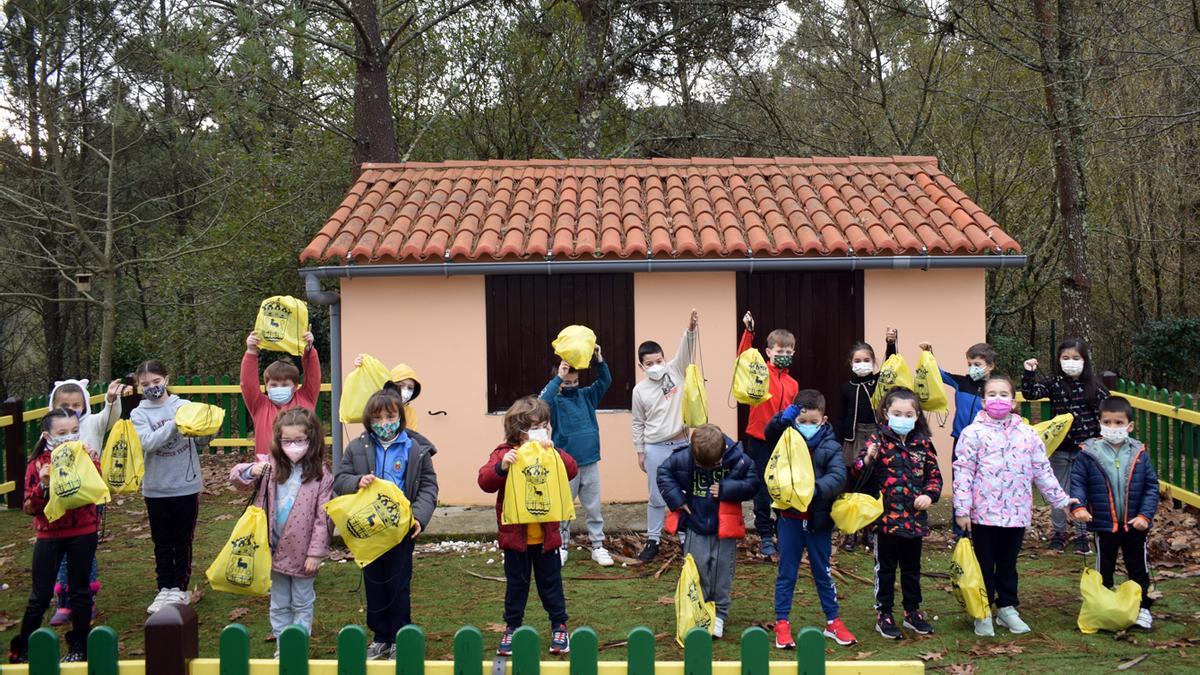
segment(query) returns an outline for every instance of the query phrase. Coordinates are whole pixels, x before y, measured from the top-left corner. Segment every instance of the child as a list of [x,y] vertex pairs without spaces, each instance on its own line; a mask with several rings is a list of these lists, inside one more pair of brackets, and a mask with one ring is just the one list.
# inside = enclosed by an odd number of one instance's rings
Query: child
[[881,492],[884,508],[875,542],[877,631],[886,639],[897,639],[904,637],[893,619],[894,589],[897,565],[900,569],[904,608],[904,626],[922,635],[932,634],[933,628],[919,609],[922,601],[920,585],[922,538],[929,533],[927,508],[940,497],[942,481],[928,425],[923,415],[919,399],[913,390],[896,386],[885,394],[879,410],[880,420],[886,420],[870,438],[851,468],[852,478],[869,471],[873,491]]
[[1135,625],[1146,630],[1152,629],[1150,582],[1146,552],[1146,539],[1159,501],[1159,484],[1150,456],[1142,443],[1129,435],[1133,430],[1133,410],[1126,398],[1110,397],[1101,402],[1099,408],[1101,438],[1086,440],[1082,453],[1072,468],[1070,494],[1079,503],[1074,512],[1077,521],[1084,522],[1094,534],[1097,553],[1097,566],[1106,587],[1112,588],[1118,549],[1122,554],[1128,577],[1142,587],[1141,607]]
[[[997,356],[995,351],[988,343],[976,343],[966,350],[967,367],[967,375],[955,375],[941,368],[941,375],[943,382],[955,390],[954,402],[955,412],[951,434],[953,444],[952,455],[963,430],[975,421],[983,408],[982,385],[994,370]],[[932,345],[926,342],[919,345],[921,350],[932,352]]]
[[[49,398],[49,409],[65,409],[74,413],[80,421],[80,440],[93,451],[100,452],[104,445],[105,436],[120,417],[122,410],[120,397],[128,394],[130,389],[118,380],[111,382],[106,393],[102,410],[92,415],[87,388],[90,381],[69,379],[55,383]],[[54,590],[57,601],[56,610],[50,621],[51,626],[65,625],[70,619],[70,609],[68,599],[68,581],[65,561],[59,568]],[[96,596],[101,587],[98,577],[98,562],[93,558],[88,586],[92,596],[91,612],[94,620],[99,612],[96,603]],[[103,520],[103,506],[98,506],[98,518]]]
[[[399,394],[404,405],[405,421],[405,429],[412,431],[417,431],[418,417],[415,407],[411,404],[421,393],[422,387],[419,379],[414,369],[404,363],[400,363],[390,371],[391,382],[384,384],[384,389],[392,389]],[[359,354],[355,359],[353,364],[355,368],[362,367],[363,355]]]
[[188,604],[193,542],[199,507],[199,494],[203,486],[199,464],[198,447],[206,445],[209,439],[185,437],[179,433],[175,423],[176,411],[188,402],[168,392],[169,376],[165,367],[158,360],[148,360],[138,366],[134,374],[144,398],[131,413],[131,420],[141,443],[145,458],[142,490],[147,509],[154,548],[158,593],[146,611],[151,615],[168,603]]
[[[503,550],[506,587],[504,606],[505,629],[496,652],[501,656],[512,655],[512,635],[522,624],[529,591],[531,574],[535,578],[539,596],[551,622],[551,637],[550,654],[569,654],[568,618],[561,574],[562,563],[558,551],[561,545],[561,523],[542,523],[505,525],[500,522],[508,472],[517,459],[517,449],[527,441],[536,441],[548,448],[553,447],[549,407],[544,400],[529,396],[517,400],[506,412],[504,418],[505,441],[495,448],[478,473],[478,484],[484,492],[497,494],[496,506],[499,546]],[[571,455],[558,449],[569,480],[575,478],[579,469]]]
[[858,641],[842,622],[830,565],[833,525],[830,510],[846,479],[847,471],[842,455],[842,448],[826,416],[826,401],[820,391],[806,389],[797,393],[790,406],[770,420],[766,428],[766,438],[772,448],[788,427],[793,427],[804,437],[811,455],[815,481],[813,497],[806,512],[790,509],[777,511],[780,561],[775,587],[775,644],[778,649],[795,649],[789,620],[801,557],[806,549],[814,582],[827,623],[823,634],[841,645],[853,645]]
[[657,468],[676,450],[687,445],[688,441],[682,418],[682,387],[686,366],[692,362],[695,354],[698,323],[698,312],[693,308],[688,328],[685,332],[675,358],[667,363],[662,347],[654,341],[643,342],[638,349],[639,366],[646,374],[646,378],[636,384],[632,393],[632,434],[639,465],[646,475],[649,495],[647,510],[647,544],[637,557],[645,563],[657,556],[667,508],[658,489]]
[[[842,455],[845,466],[849,467],[866,444],[867,438],[879,428],[871,398],[877,385],[879,364],[872,346],[864,342],[858,342],[851,346],[849,361],[852,374],[851,379],[840,386],[841,416],[838,426],[838,437],[842,443]],[[898,333],[896,329],[888,328],[886,334],[886,348],[885,359],[895,354]],[[843,535],[842,550],[853,551],[859,542],[859,533]],[[865,535],[862,542],[867,543]]]
[[[579,473],[570,483],[573,498],[578,496],[586,514],[593,561],[602,566],[613,566],[613,559],[604,546],[604,521],[601,513],[599,460],[600,456],[600,438],[596,413],[596,408],[611,384],[612,378],[608,366],[603,360],[601,349],[597,344],[594,353],[595,382],[585,387],[579,387],[579,373],[564,361],[558,366],[557,373],[543,389],[539,397],[549,405],[555,446],[565,451],[575,459]],[[568,556],[570,522],[564,520],[562,534],[563,543],[561,558],[564,566]]]
[[[35,446],[26,470],[23,510],[33,517],[36,536],[31,564],[32,586],[18,635],[10,643],[9,661],[14,664],[28,662],[28,638],[39,627],[51,600],[55,576],[60,564],[65,561],[68,571],[69,605],[71,609],[72,629],[66,633],[68,652],[63,662],[86,662],[87,640],[91,622],[91,595],[87,580],[97,546],[99,518],[94,504],[69,510],[54,522],[48,522],[43,511],[48,502],[52,451],[63,443],[80,440],[80,423],[73,410],[58,408],[50,411],[42,419],[42,432]],[[95,449],[88,447],[88,452],[95,455]]]
[[276,640],[288,625],[297,624],[311,634],[315,593],[315,577],[329,549],[329,532],[328,519],[323,507],[332,497],[333,477],[325,463],[324,432],[314,412],[305,408],[291,408],[280,413],[274,421],[268,455],[264,461],[235,465],[229,475],[232,483],[246,489],[261,485],[255,503],[268,514],[271,557],[270,621]]
[[431,457],[438,451],[427,438],[406,428],[402,397],[395,390],[387,389],[373,394],[368,400],[362,417],[368,428],[347,447],[341,455],[335,472],[333,490],[338,495],[349,494],[367,486],[378,477],[396,484],[410,501],[414,524],[404,540],[362,569],[367,602],[367,626],[375,634],[366,654],[371,661],[394,658],[396,633],[411,622],[411,586],[414,539],[426,529],[437,505],[438,485]]
[[714,638],[722,638],[725,621],[728,617],[736,560],[738,540],[746,535],[741,503],[753,498],[762,481],[755,472],[753,461],[744,454],[740,444],[725,436],[717,425],[707,424],[693,429],[689,447],[676,450],[657,470],[659,489],[668,508],[679,513],[679,532],[686,532],[683,542],[683,553],[692,555],[699,572],[704,598],[715,603],[716,618],[711,632]]
[[[1046,500],[1057,508],[1066,508],[1070,499],[1055,480],[1040,435],[1014,412],[1015,389],[1011,379],[993,374],[983,385],[984,411],[978,414],[975,421],[963,430],[953,467],[953,504],[956,523],[964,531],[969,533],[982,573],[990,603],[996,605],[995,622],[1017,635],[1031,630],[1018,614],[1018,576],[1016,566],[1026,528],[1030,525],[1032,508],[1032,485],[1036,484]],[[992,616],[975,620],[975,635],[990,637],[994,635]]]
[[262,377],[266,390],[265,396],[258,386],[259,347],[260,339],[254,331],[246,337],[246,351],[242,360],[240,372],[240,386],[243,399],[253,421],[255,446],[255,453],[260,463],[267,460],[272,439],[270,432],[274,426],[275,417],[285,408],[302,407],[314,411],[321,387],[321,374],[319,358],[313,346],[313,334],[309,331],[303,335],[306,346],[303,356],[302,364],[306,382],[304,386],[300,386],[300,371],[286,358],[274,361],[263,370]]
[[[765,427],[772,417],[784,409],[795,396],[799,388],[797,382],[788,372],[795,352],[796,340],[792,332],[782,329],[775,329],[768,334],[765,352],[768,372],[768,384],[771,395],[769,400],[750,406],[746,430],[745,445],[746,454],[753,460],[760,484],[774,447],[765,441]],[[775,540],[775,527],[772,521],[771,499],[763,482],[753,498],[755,528],[760,538],[760,556],[774,560],[779,559]],[[753,347],[754,325],[752,314],[748,310],[743,317],[744,330],[737,349],[738,355]]]
[[[1095,374],[1087,346],[1081,339],[1068,338],[1058,346],[1058,358],[1051,379],[1039,382],[1035,374],[1039,366],[1038,359],[1025,360],[1022,378],[1022,394],[1027,401],[1049,398],[1053,416],[1068,412],[1073,414],[1074,420],[1063,443],[1049,459],[1059,484],[1065,491],[1070,489],[1070,477],[1073,466],[1084,443],[1100,434],[1098,405],[1110,395]],[[1068,533],[1066,512],[1056,509],[1051,512],[1054,531],[1049,547],[1053,551],[1065,551]],[[1084,523],[1076,521],[1074,549],[1078,555],[1088,555],[1090,551]]]

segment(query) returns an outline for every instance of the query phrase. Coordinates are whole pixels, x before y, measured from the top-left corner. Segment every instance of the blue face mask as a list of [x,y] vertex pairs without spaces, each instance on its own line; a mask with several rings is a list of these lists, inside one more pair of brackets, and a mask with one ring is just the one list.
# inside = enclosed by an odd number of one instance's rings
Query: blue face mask
[[914,430],[916,422],[916,418],[901,417],[895,416],[889,416],[888,421],[889,427],[900,436],[906,436]]
[[281,387],[268,387],[267,392],[268,397],[275,405],[283,405],[293,398],[294,389],[290,386],[283,386]]
[[812,438],[820,429],[822,425],[818,424],[811,424],[797,423],[796,428],[806,440]]

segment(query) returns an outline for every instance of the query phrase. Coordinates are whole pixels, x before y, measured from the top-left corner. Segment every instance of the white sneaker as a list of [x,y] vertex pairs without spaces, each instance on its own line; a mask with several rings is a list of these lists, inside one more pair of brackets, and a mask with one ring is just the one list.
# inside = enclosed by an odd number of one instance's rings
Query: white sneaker
[[568,558],[569,553],[567,547],[559,548],[559,552],[561,564],[562,568],[567,564]]
[[1135,624],[1138,627],[1147,630],[1152,630],[1153,618],[1149,610],[1145,608],[1140,608]]
[[614,562],[609,552],[602,546],[593,549],[591,555],[592,560],[603,567],[613,566]]
[[178,588],[170,588],[171,598],[168,602],[170,603],[187,605],[190,604],[190,594],[185,590],[181,590]]
[[161,588],[146,610],[147,614],[154,614],[166,604],[169,602],[170,593],[170,589],[165,588]]
[[1017,611],[1014,607],[1003,607],[996,610],[995,621],[996,623],[1009,629],[1012,634],[1022,634],[1030,632],[1030,628],[1020,617]]
[[724,618],[716,617],[713,625],[712,636],[715,638],[719,638],[723,637],[724,625]]
[[981,637],[995,637],[994,629],[992,617],[990,615],[982,619],[976,619],[974,622],[974,634]]

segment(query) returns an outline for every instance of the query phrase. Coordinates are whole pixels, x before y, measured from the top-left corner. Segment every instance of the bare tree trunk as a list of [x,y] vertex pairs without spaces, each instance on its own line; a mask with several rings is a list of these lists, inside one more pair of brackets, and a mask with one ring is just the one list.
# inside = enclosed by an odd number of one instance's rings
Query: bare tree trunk
[[375,0],[354,0],[352,7],[363,32],[355,31],[356,48],[358,53],[354,94],[354,127],[355,145],[353,157],[355,176],[359,171],[364,162],[398,162],[399,154],[388,83],[388,60],[383,48],[379,26],[378,7]]
[[605,0],[577,0],[576,5],[580,13],[584,28],[582,60],[576,86],[577,139],[579,156],[585,158],[598,158],[600,154],[600,141],[602,122],[600,109],[607,93],[609,78],[605,71],[606,39],[611,19]]

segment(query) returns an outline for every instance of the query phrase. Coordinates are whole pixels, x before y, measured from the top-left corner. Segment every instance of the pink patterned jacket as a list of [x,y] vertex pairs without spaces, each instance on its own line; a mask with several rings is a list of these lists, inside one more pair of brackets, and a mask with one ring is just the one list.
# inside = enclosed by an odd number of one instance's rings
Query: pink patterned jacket
[[994,420],[982,410],[973,422],[963,430],[955,450],[956,458],[953,464],[953,504],[955,517],[969,516],[971,523],[999,527],[1028,527],[1031,523],[1032,487],[1035,482],[1040,491],[1055,508],[1066,508],[1070,499],[1057,482],[1047,457],[1044,444],[1035,430],[1014,413],[1001,420]]

